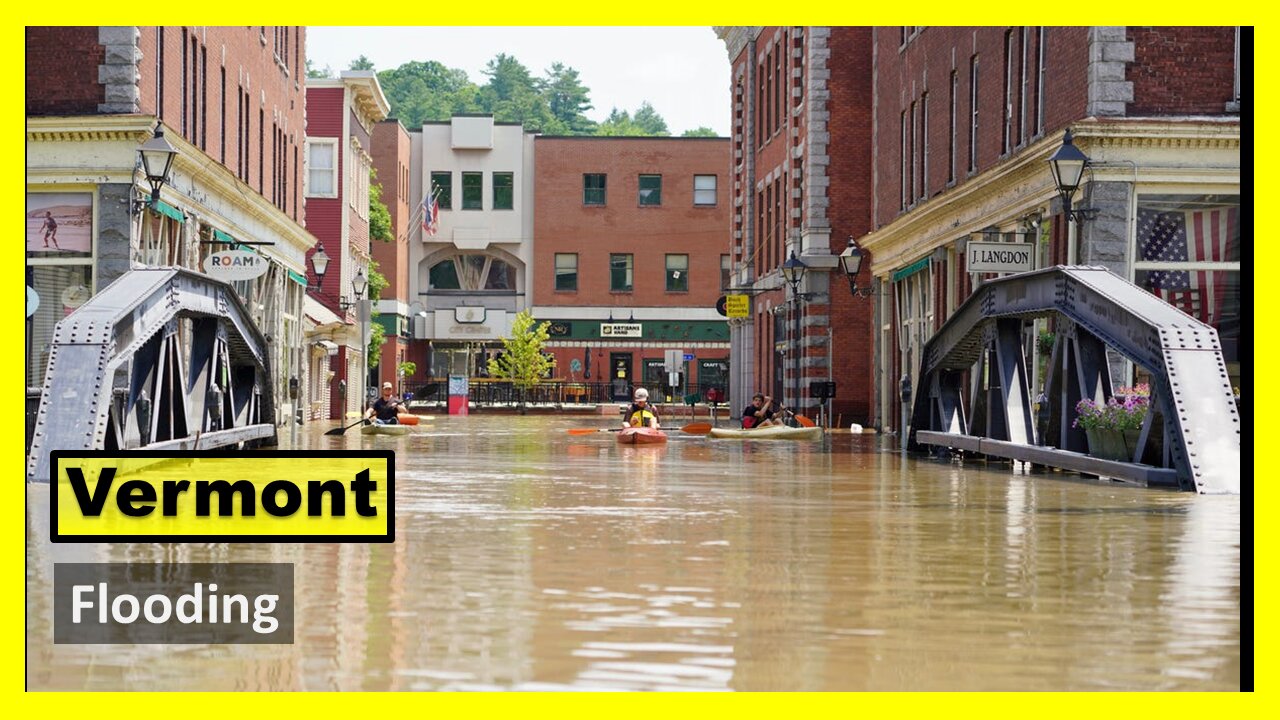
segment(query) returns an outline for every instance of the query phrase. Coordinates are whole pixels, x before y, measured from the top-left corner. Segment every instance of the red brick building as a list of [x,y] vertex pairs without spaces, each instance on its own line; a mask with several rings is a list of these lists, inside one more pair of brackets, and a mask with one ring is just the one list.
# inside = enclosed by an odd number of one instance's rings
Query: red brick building
[[[858,237],[870,230],[872,63],[870,28],[776,27],[722,27],[715,30],[725,42],[731,66],[733,135],[731,182],[732,279],[737,292],[752,296],[750,317],[732,322],[734,406],[740,409],[757,389],[809,414],[819,407],[810,390],[814,381],[835,381],[838,385],[830,413],[847,421],[868,422],[872,408],[871,354],[869,344],[871,305],[866,298],[851,297],[837,259],[851,236]],[[795,298],[784,280],[781,267],[793,253],[808,266]]]
[[[302,332],[305,254],[315,241],[305,229],[301,184],[306,105],[303,90],[305,27],[178,27],[27,27],[25,63],[28,215],[50,207],[83,211],[84,247],[60,251],[27,243],[28,283],[44,301],[28,323],[27,383],[32,389],[41,386],[53,325],[90,296],[136,265],[178,265],[198,271],[208,254],[246,242],[271,261],[261,277],[236,284],[262,332],[274,339],[271,362],[278,423],[293,415],[287,392],[289,378],[305,379]],[[157,204],[140,200],[151,191],[138,167],[138,148],[159,126],[178,152]]]
[[[1198,278],[1200,286],[1166,294],[1169,301],[1218,329],[1232,377],[1238,373],[1240,247],[1249,240],[1240,220],[1240,32],[1233,27],[891,27],[873,29],[875,95],[872,232],[858,240],[874,257],[871,269],[885,295],[878,298],[875,336],[878,425],[897,428],[899,383],[904,374],[915,384],[924,344],[986,276],[967,273],[964,250],[970,239],[1031,243],[1038,268],[1058,264],[1101,265],[1148,289],[1181,273]],[[1092,164],[1073,202],[1089,213],[1080,223],[1067,223],[1047,163],[1068,128]],[[1161,214],[1184,218],[1189,236],[1183,252],[1162,256],[1148,219]],[[1197,221],[1213,217],[1222,231],[1216,243],[1195,243]],[[1133,369],[1117,361],[1111,371],[1119,383],[1131,383]],[[1027,328],[1029,348],[1037,331],[1048,329],[1042,321]]]
[[[371,242],[371,255],[388,284],[381,294],[376,321],[383,324],[386,340],[377,369],[377,383],[394,382],[399,388],[398,365],[408,359],[408,346],[411,335],[409,306],[411,302],[409,250],[410,234],[408,223],[412,213],[410,185],[411,144],[408,132],[395,118],[389,118],[374,125],[372,137],[372,156],[376,177],[374,182],[381,186],[381,200],[390,213],[393,242]],[[420,380],[425,377],[425,362],[410,379]]]
[[557,375],[569,381],[608,382],[612,399],[628,399],[634,387],[645,386],[655,393],[667,384],[666,352],[681,350],[677,371],[683,374],[682,385],[671,389],[672,398],[714,387],[727,391],[728,334],[725,319],[714,309],[727,281],[728,233],[732,199],[729,175],[730,140],[722,138],[539,137],[534,141],[533,306],[536,319],[552,321],[551,351],[558,359]]

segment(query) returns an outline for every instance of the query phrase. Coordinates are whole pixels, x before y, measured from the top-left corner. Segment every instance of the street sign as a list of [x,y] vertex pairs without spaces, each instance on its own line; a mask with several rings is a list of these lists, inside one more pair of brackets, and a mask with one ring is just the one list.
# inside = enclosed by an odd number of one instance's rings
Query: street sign
[[730,318],[745,318],[749,316],[750,308],[750,298],[746,295],[728,295],[726,298],[726,315]]
[[694,354],[688,353],[684,353],[683,356],[683,360],[687,362],[687,361],[691,361],[694,360]]
[[967,271],[972,272],[995,273],[1013,273],[1031,271],[1034,253],[1034,243],[975,242],[970,240],[967,245]]
[[684,354],[683,349],[670,349],[664,351],[664,369],[669,373],[677,372],[683,368]]

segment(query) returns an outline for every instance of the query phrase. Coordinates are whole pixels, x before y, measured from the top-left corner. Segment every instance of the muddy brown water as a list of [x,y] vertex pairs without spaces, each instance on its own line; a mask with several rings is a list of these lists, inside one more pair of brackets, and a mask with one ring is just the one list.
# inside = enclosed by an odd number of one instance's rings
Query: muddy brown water
[[[492,689],[795,690],[1232,690],[1241,682],[1239,499],[1133,488],[1053,475],[1025,475],[1004,466],[904,458],[892,450],[893,439],[837,434],[820,443],[714,440],[675,433],[665,446],[618,447],[611,434],[569,436],[567,428],[605,424],[601,418],[435,418],[408,437],[322,436],[328,425],[304,429],[300,447],[393,449],[397,454],[395,544],[49,544],[47,485],[27,486],[27,680],[29,689],[151,690],[487,690]],[[51,594],[53,562],[294,562],[298,622],[293,645],[135,646],[52,645]]]

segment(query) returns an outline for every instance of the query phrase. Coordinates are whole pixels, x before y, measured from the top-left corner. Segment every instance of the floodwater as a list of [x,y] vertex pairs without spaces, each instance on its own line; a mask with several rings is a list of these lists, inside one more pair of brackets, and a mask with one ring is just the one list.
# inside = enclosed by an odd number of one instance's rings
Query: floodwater
[[[1023,475],[1006,466],[900,458],[889,439],[836,433],[820,443],[715,440],[675,433],[665,446],[619,447],[611,434],[569,436],[568,427],[605,426],[606,418],[497,417],[437,418],[408,437],[324,437],[325,426],[304,429],[302,447],[393,449],[396,453],[395,544],[167,544],[51,545],[48,541],[48,487],[28,486],[27,601],[27,684],[30,689],[103,690],[1226,690],[1239,689],[1241,667],[1239,499],[1135,488],[1057,475]],[[293,645],[160,646],[52,645],[52,563],[74,561],[295,562],[296,627]]]

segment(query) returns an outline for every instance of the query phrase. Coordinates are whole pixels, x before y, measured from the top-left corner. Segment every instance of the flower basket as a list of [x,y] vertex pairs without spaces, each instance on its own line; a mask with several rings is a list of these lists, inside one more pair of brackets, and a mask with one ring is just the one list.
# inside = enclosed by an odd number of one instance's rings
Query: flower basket
[[1095,427],[1086,429],[1090,455],[1098,458],[1126,462],[1132,462],[1140,435],[1140,429],[1122,430]]

